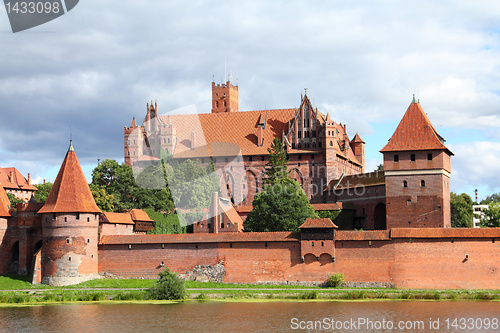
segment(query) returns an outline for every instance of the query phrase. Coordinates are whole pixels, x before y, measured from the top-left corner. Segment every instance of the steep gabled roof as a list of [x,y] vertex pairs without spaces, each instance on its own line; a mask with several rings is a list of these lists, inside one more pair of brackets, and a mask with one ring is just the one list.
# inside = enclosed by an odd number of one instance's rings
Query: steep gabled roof
[[[13,167],[9,167],[5,168],[0,168],[0,183],[2,183],[4,188],[11,189],[28,190],[35,191],[38,189],[29,183],[27,179],[23,176],[17,168]],[[9,176],[12,175],[12,178]]]
[[71,143],[55,181],[49,194],[46,202],[38,213],[89,213],[100,213],[101,211],[97,206],[93,197],[82,170],[75,152]]
[[11,215],[11,207],[10,202],[6,193],[1,183],[0,184],[0,217],[10,217]]
[[394,133],[385,147],[380,150],[380,152],[399,151],[426,150],[445,150],[452,154],[444,144],[442,138],[436,131],[425,113],[418,102],[414,99],[407,110]]
[[361,138],[357,132],[351,141],[351,143],[358,142],[365,143]]

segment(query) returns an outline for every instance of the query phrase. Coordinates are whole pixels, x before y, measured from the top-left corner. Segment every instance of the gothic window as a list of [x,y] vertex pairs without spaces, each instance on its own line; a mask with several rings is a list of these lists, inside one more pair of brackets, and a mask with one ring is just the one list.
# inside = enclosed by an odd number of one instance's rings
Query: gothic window
[[421,180],[421,187],[425,187],[425,180]]
[[403,187],[406,188],[408,187],[408,185],[406,180],[404,180],[403,183]]
[[302,138],[302,133],[300,130],[298,133],[298,137],[299,139]]

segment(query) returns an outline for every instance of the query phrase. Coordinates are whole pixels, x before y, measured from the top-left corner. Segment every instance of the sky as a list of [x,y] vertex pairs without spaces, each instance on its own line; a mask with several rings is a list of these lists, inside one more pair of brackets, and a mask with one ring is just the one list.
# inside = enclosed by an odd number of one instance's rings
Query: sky
[[54,180],[67,150],[70,136],[88,181],[99,159],[123,160],[123,127],[129,126],[134,116],[141,122],[146,112],[146,103],[156,99],[160,114],[194,104],[198,113],[211,112],[211,82],[220,83],[229,78],[239,86],[240,110],[253,110],[298,107],[305,88],[314,106],[338,122],[346,123],[349,135],[359,134],[365,142],[366,171],[370,171],[383,161],[380,150],[391,136],[415,94],[436,129],[446,140],[447,147],[453,152],[451,191],[473,195],[477,187],[480,199],[500,190],[500,1],[259,1],[148,1],[84,0],[68,13],[43,25],[13,34],[5,8],[0,9],[0,167],[17,167],[26,176],[30,172],[35,183]]

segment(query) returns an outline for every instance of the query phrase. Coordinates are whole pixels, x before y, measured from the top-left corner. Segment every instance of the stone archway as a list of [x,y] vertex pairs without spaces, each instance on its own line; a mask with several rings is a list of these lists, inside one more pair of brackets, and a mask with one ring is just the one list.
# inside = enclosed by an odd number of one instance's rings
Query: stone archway
[[380,204],[377,204],[374,210],[374,229],[379,230],[385,230],[387,229],[386,218],[386,205],[382,203],[378,203]]

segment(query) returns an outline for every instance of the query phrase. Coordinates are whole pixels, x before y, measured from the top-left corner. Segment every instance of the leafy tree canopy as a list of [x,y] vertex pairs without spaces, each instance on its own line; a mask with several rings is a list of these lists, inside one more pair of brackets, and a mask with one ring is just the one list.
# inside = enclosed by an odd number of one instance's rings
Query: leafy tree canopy
[[289,174],[287,170],[287,164],[288,160],[287,157],[286,148],[282,142],[279,138],[275,138],[272,143],[270,148],[268,148],[269,156],[269,161],[265,167],[263,179],[263,184],[270,185],[274,184],[278,179],[288,178]]
[[264,190],[256,195],[253,200],[253,209],[246,218],[243,230],[253,232],[280,231],[299,231],[298,227],[304,222],[306,218],[314,218],[318,217],[311,205],[305,193],[300,186],[298,182],[292,179],[285,178],[276,180],[274,184],[265,187]]
[[452,192],[451,192],[450,196],[451,216],[451,223],[452,227],[472,227],[473,211],[472,207],[473,203],[471,197],[464,193],[458,195]]
[[499,203],[500,201],[500,193],[495,193],[491,195],[486,197],[486,198],[481,201],[481,204],[489,204],[490,202]]
[[490,202],[489,207],[488,209],[483,210],[484,214],[484,216],[480,224],[483,227],[500,227],[500,202]]
[[16,198],[14,194],[10,193],[7,193],[7,196],[10,202],[12,209],[17,210],[17,205],[18,203],[22,203],[25,202],[21,199]]
[[37,202],[42,203],[46,202],[49,193],[53,185],[53,183],[49,182],[47,182],[43,184],[37,184],[33,185],[39,190],[35,191],[34,195]]

